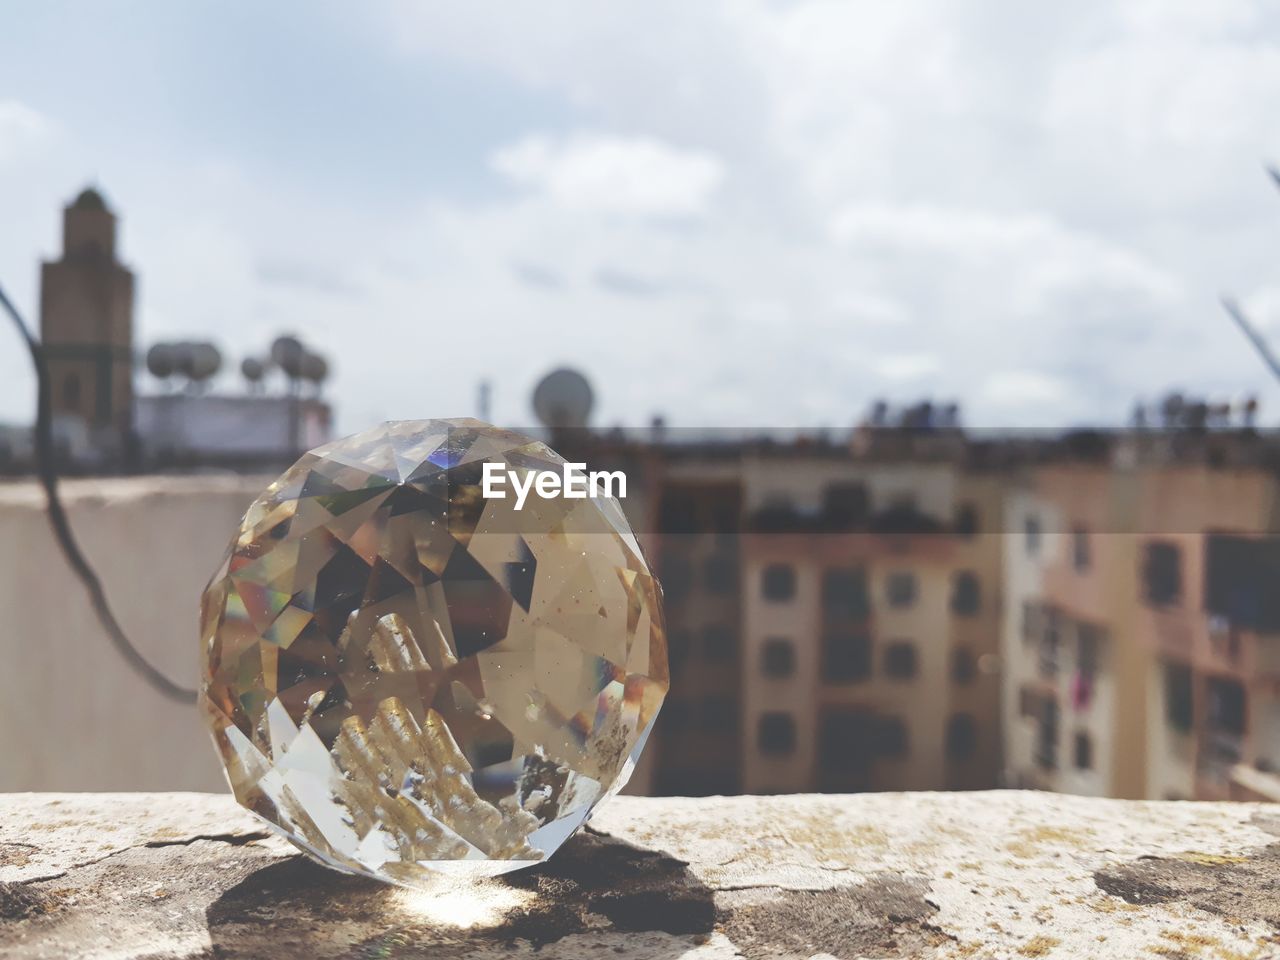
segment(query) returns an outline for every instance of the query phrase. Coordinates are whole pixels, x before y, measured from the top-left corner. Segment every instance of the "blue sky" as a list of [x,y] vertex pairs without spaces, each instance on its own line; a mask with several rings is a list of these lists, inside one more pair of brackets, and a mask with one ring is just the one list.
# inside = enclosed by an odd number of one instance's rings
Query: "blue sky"
[[[1134,398],[1174,387],[1229,399],[1254,390],[1274,417],[1280,394],[1215,304],[1220,291],[1236,292],[1262,326],[1280,340],[1280,199],[1261,171],[1280,155],[1280,31],[1264,3],[1090,0],[1061,9],[1010,3],[913,0],[879,4],[797,2],[438,4],[414,2],[226,4],[140,0],[107,4],[43,2],[6,18],[0,60],[0,279],[35,320],[37,259],[57,253],[58,209],[87,181],[97,181],[123,218],[123,255],[139,275],[138,340],[214,335],[233,361],[288,329],[329,353],[343,431],[380,419],[474,414],[477,381],[492,379],[495,420],[527,425],[529,391],[543,371],[565,362],[585,369],[597,386],[600,423],[642,423],[657,411],[678,425],[841,425],[854,421],[873,398],[959,397],[972,424],[1031,426],[1124,418]],[[0,419],[29,416],[31,383],[15,339],[0,355]]]

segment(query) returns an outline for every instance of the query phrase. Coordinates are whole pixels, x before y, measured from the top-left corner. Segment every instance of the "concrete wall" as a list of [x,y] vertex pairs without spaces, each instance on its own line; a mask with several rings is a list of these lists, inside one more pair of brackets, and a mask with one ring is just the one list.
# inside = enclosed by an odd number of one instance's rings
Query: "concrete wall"
[[[0,791],[224,790],[225,785],[212,743],[195,708],[166,699],[131,671],[99,626],[80,582],[73,575],[50,532],[41,489],[31,482],[0,484],[0,611],[4,618],[0,641]],[[110,602],[128,635],[152,663],[181,685],[195,687],[198,681],[198,604],[207,581],[218,565],[246,508],[270,478],[226,476],[156,476],[66,481],[62,486],[75,534],[104,582]],[[648,792],[652,779],[652,757],[646,751],[628,787],[628,793]]]
[[[49,529],[41,491],[32,483],[0,485],[0,608],[4,618],[0,644],[0,791],[49,790],[221,790],[224,784],[212,745],[194,708],[164,699],[131,671],[99,627],[84,589],[67,566]],[[147,477],[65,482],[64,493],[77,537],[103,580],[119,620],[146,656],[170,677],[188,687],[197,684],[198,600],[245,508],[266,480],[234,477]]]

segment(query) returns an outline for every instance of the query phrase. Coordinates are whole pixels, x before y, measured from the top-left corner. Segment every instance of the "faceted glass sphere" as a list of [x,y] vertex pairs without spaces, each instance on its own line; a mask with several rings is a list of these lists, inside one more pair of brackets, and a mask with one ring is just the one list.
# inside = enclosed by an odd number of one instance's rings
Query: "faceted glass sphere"
[[490,876],[537,863],[552,854],[586,819],[595,805],[625,785],[669,687],[661,592],[614,497],[529,496],[520,511],[508,482],[505,499],[483,496],[483,464],[493,462],[522,478],[530,471],[562,471],[563,460],[543,443],[472,419],[391,423],[313,450],[270,486],[250,507],[224,561],[204,593],[202,605],[202,704],[236,799],[326,865],[404,885],[427,880],[432,872]]

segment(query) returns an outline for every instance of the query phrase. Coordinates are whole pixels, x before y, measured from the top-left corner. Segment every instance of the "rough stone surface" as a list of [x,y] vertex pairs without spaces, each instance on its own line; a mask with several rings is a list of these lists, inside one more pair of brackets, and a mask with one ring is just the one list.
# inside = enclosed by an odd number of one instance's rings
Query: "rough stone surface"
[[245,958],[676,957],[1170,958],[1280,958],[1280,814],[1264,805],[1111,801],[1033,793],[993,793],[668,799],[616,798],[548,864],[495,881],[442,880],[437,891],[411,891],[332,873],[297,854],[226,797],[194,794],[0,794],[0,957],[241,957]]

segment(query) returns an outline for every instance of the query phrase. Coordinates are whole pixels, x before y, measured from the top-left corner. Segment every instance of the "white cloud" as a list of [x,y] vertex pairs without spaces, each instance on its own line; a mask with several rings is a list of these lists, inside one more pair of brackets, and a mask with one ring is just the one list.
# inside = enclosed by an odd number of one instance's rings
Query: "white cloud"
[[55,129],[53,122],[37,111],[17,100],[0,100],[0,164],[7,164],[29,157],[51,140]]
[[1033,215],[1001,215],[983,211],[959,208],[944,208],[921,204],[897,205],[878,202],[850,205],[832,217],[831,234],[837,240],[849,243],[875,244],[903,248],[946,250],[956,254],[988,255],[992,252],[1016,249],[1030,243],[1040,243],[1053,236],[1057,229],[1046,217]]
[[1240,297],[1240,305],[1251,324],[1256,328],[1271,337],[1280,336],[1280,284],[1265,284]]
[[563,140],[533,135],[496,151],[491,159],[492,168],[513,183],[534,189],[563,208],[581,212],[661,217],[687,217],[705,214],[725,172],[719,160],[705,151],[682,150],[652,138],[579,134]]
[[981,385],[981,394],[988,401],[1004,405],[1032,405],[1040,408],[1041,412],[1052,409],[1068,398],[1069,388],[1058,379],[1029,371],[1012,370],[997,372],[986,379]]
[[880,376],[889,382],[909,381],[916,380],[937,372],[942,366],[941,360],[936,356],[928,354],[904,354],[881,356],[875,363],[875,367]]

